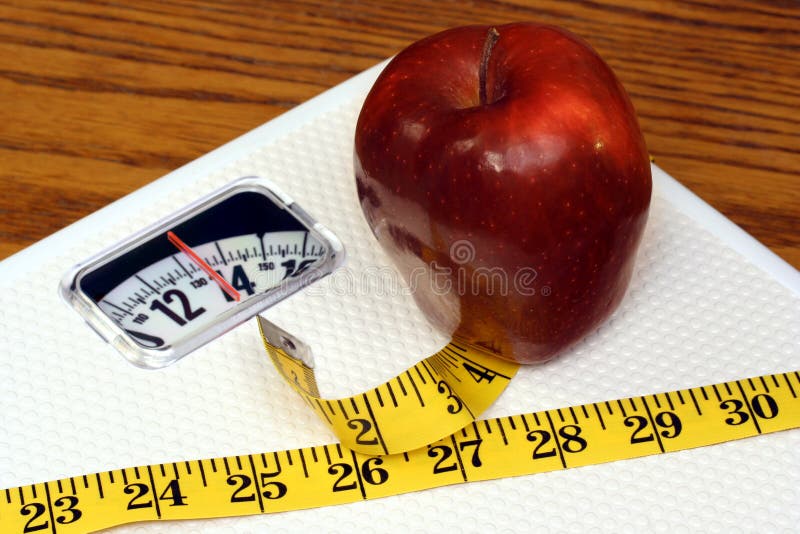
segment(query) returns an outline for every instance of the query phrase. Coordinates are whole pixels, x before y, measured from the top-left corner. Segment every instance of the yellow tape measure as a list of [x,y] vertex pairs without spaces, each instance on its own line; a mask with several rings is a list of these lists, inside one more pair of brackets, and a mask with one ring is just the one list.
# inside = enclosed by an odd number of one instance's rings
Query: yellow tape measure
[[496,400],[518,370],[520,365],[499,359],[483,349],[465,342],[452,341],[439,351],[384,384],[363,394],[343,399],[329,400],[320,397],[312,365],[311,350],[306,344],[259,315],[258,322],[263,342],[273,362],[284,377],[333,431],[345,447],[356,452],[371,455],[386,455],[413,450],[438,440],[470,424]]
[[[319,397],[306,346],[270,323],[259,321],[265,344],[278,369],[346,443],[246,455],[135,467],[0,490],[0,531],[7,533],[50,532],[68,533],[94,531],[140,521],[215,518],[281,512],[366,500],[454,484],[545,472],[693,448],[800,427],[800,372],[794,371],[675,391],[483,420],[473,420],[506,386],[517,366],[496,359],[479,349],[455,342],[382,386],[356,397],[331,401]],[[425,428],[413,436],[404,436],[407,419]],[[439,434],[455,425],[442,439],[424,441],[426,436]]]

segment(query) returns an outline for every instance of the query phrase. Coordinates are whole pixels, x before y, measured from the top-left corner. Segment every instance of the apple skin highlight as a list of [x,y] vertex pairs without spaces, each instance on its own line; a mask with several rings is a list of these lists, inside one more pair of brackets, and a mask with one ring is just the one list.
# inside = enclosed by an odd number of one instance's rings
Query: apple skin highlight
[[[496,41],[485,47],[492,26],[470,26],[451,29],[418,41],[399,53],[382,72],[365,100],[356,126],[354,164],[358,195],[367,223],[412,290],[413,297],[429,321],[442,332],[494,350],[499,356],[522,363],[545,362],[597,328],[620,304],[632,275],[636,253],[647,219],[652,187],[648,153],[630,99],[611,69],[586,42],[561,28],[529,23],[496,26]],[[481,77],[486,88],[481,101]]]

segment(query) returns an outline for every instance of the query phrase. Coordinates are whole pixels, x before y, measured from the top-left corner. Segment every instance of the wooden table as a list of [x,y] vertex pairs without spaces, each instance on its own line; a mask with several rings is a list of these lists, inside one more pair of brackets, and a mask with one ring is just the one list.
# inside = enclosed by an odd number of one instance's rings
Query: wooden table
[[285,1],[93,0],[3,0],[0,12],[0,179],[6,189],[0,197],[0,258],[6,257],[384,59],[420,37],[454,25],[532,20],[562,25],[585,37],[612,65],[632,96],[651,152],[663,168],[797,268],[800,264],[800,4],[791,0],[764,2],[698,0],[681,2],[651,0],[432,2]]

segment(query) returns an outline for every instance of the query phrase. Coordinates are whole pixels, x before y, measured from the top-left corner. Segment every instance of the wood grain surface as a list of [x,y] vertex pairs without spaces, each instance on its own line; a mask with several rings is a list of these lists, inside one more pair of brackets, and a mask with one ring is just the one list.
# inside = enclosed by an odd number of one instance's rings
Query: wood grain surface
[[701,0],[681,2],[648,0],[372,2],[345,1],[33,0],[0,0],[0,184],[0,259],[15,252],[371,66],[423,36],[455,25],[533,20],[561,25],[586,38],[614,68],[634,100],[651,153],[665,170],[796,267],[800,269],[800,3],[794,0],[763,2]]

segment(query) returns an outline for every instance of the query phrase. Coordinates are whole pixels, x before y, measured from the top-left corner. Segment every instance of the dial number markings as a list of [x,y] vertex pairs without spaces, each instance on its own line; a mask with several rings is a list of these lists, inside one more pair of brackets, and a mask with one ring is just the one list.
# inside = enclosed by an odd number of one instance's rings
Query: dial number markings
[[176,253],[155,261],[119,283],[107,293],[99,303],[103,311],[110,317],[141,347],[153,349],[171,345],[206,327],[220,316],[253,296],[263,293],[303,274],[324,256],[325,248],[305,231],[286,231],[232,236],[190,246],[173,232],[164,234]]

